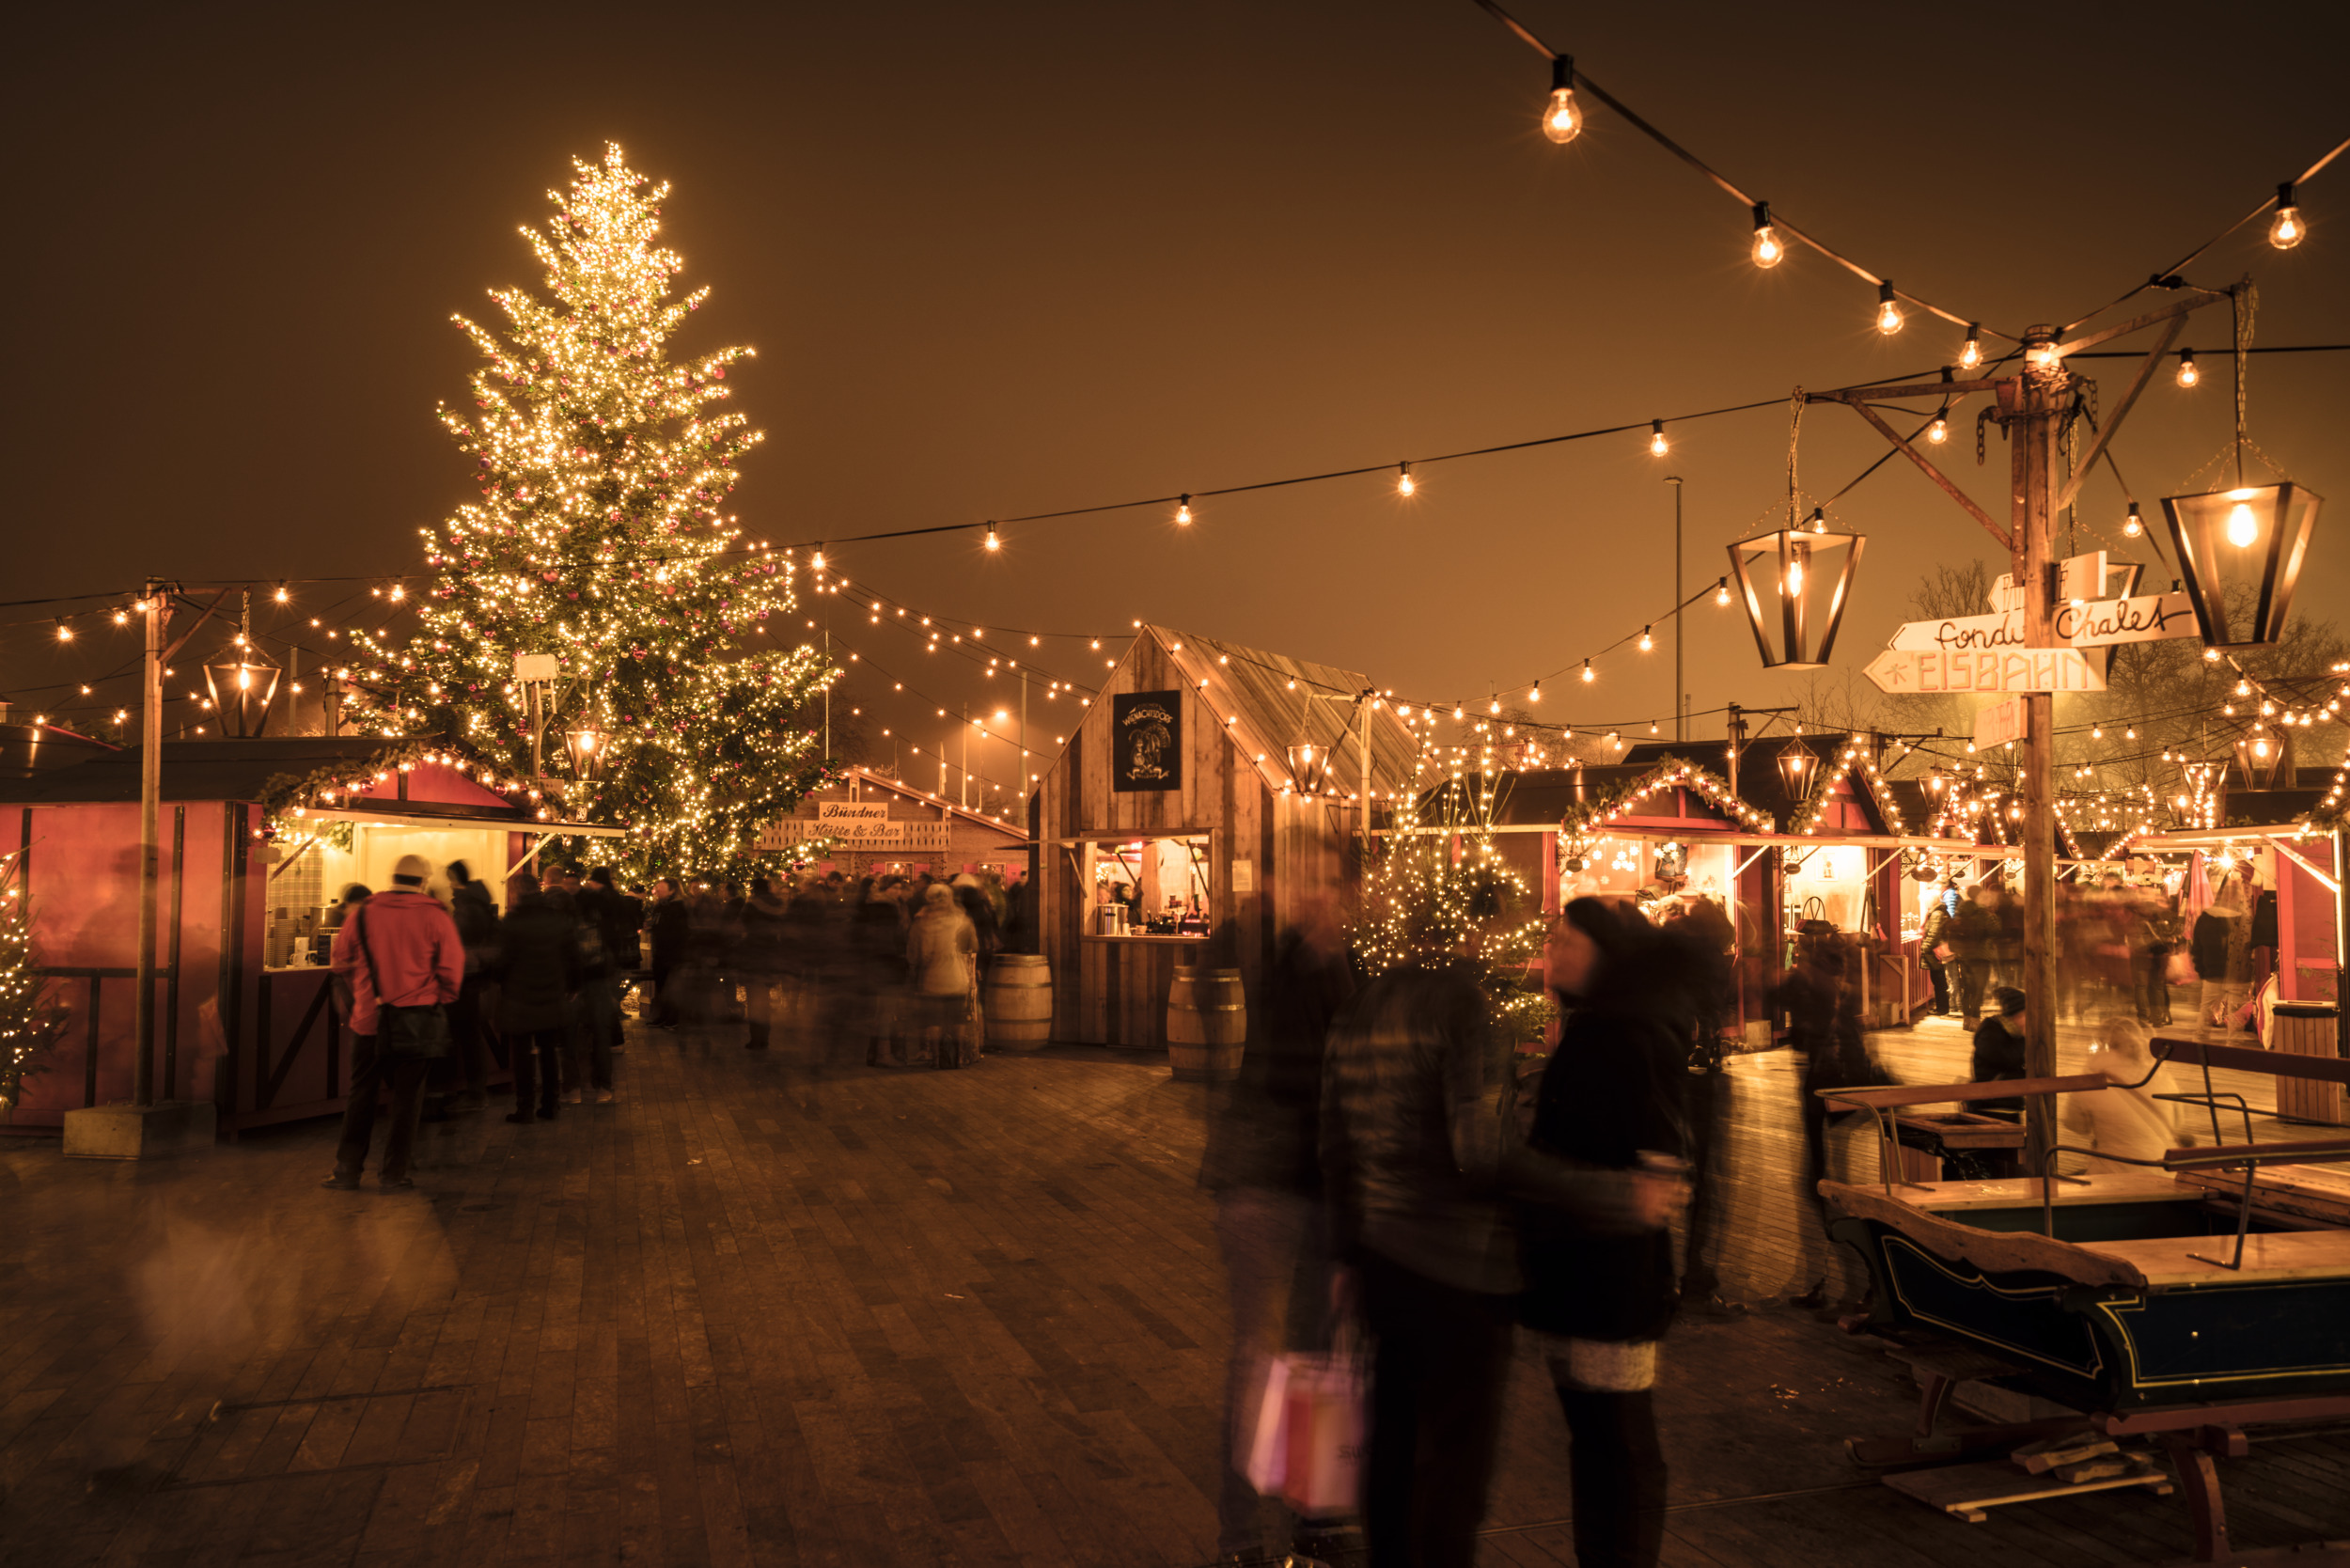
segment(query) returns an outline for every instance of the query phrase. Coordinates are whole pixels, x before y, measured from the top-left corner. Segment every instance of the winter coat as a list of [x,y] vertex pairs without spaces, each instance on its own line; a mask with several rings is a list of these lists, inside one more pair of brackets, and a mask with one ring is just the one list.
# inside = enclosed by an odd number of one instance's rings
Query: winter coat
[[1951,917],[1941,902],[1937,901],[1922,917],[1919,932],[1919,952],[1924,959],[1933,961],[1935,946],[1944,941],[1951,922]]
[[1955,958],[1962,961],[1986,961],[1992,957],[1994,944],[1998,936],[1998,924],[1992,914],[1972,900],[1962,902],[1943,934]]
[[2242,913],[2226,911],[2217,906],[2208,906],[2199,915],[2192,933],[2190,952],[2199,979],[2208,982],[2242,981],[2249,980],[2248,939],[2250,922]]
[[955,908],[942,909],[932,906],[916,917],[907,938],[907,959],[915,991],[922,996],[948,996],[965,995],[973,986],[973,960],[978,950],[977,935],[970,920]]
[[690,917],[683,901],[678,898],[657,900],[646,913],[645,921],[650,948],[650,961],[658,965],[682,962],[690,930]]
[[447,910],[419,889],[396,888],[367,899],[337,929],[331,954],[331,970],[349,986],[352,998],[351,1027],[355,1035],[371,1036],[377,1033],[379,999],[395,1007],[421,1007],[456,1001],[462,990],[465,964],[462,941]]
[[[2009,1030],[1999,1015],[1985,1017],[1974,1034],[1971,1065],[1972,1080],[1979,1083],[2020,1079],[2026,1076],[2026,1043],[2023,1037]],[[1980,1112],[2022,1114],[2023,1101],[2016,1099],[1978,1102],[1972,1108]]]
[[516,903],[500,924],[496,973],[502,982],[494,1021],[502,1033],[522,1033],[561,1028],[569,1023],[571,998],[579,991],[583,976],[578,930],[573,917],[541,894],[527,895]]
[[736,962],[744,974],[764,980],[782,973],[788,950],[788,905],[771,895],[755,895],[746,901],[742,911]]
[[1311,1196],[1322,1189],[1317,1150],[1319,1105],[1324,1055],[1331,1023],[1356,990],[1342,947],[1319,948],[1294,927],[1281,933],[1262,984],[1261,1012],[1253,1030],[1259,1040],[1244,1056],[1238,1079],[1212,1103],[1200,1184],[1211,1190],[1251,1187]]
[[453,888],[449,910],[463,947],[465,973],[469,979],[477,977],[494,957],[498,914],[486,886],[476,881]]
[[[1572,1161],[1614,1169],[1633,1168],[1641,1151],[1688,1157],[1683,1095],[1687,1079],[1685,1041],[1661,1012],[1634,1006],[1579,1008],[1567,1018],[1539,1090],[1528,1147]],[[1670,1232],[1665,1230],[1621,1236],[1592,1234],[1556,1209],[1530,1203],[1521,1209],[1522,1322],[1540,1331],[1594,1341],[1647,1341],[1663,1337],[1680,1295]]]

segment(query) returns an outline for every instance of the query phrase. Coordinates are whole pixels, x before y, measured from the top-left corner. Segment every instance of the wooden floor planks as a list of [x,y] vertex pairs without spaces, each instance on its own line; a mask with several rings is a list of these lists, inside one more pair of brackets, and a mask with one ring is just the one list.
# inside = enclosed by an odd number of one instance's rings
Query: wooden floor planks
[[[1211,1559],[1226,1309],[1209,1205],[1195,1184],[1204,1095],[1135,1055],[1057,1049],[944,1074],[834,1065],[796,1032],[757,1055],[729,1031],[632,1032],[618,1105],[569,1107],[554,1125],[509,1126],[493,1110],[427,1126],[414,1195],[321,1193],[332,1129],[294,1125],[172,1167],[68,1165],[50,1145],[0,1149],[12,1221],[0,1284],[0,1564],[486,1563],[1190,1565]],[[1669,1344],[1658,1402],[1673,1471],[1667,1563],[1966,1568],[1990,1560],[2090,1567],[2179,1555],[2186,1539],[2178,1507],[2094,1496],[2005,1511],[1967,1527],[1874,1485],[1855,1485],[1841,1439],[1908,1424],[1906,1372],[1786,1303],[1817,1280],[1853,1287],[1801,1200],[1794,1073],[1783,1056],[1761,1056],[1734,1065],[1721,1273],[1747,1317],[1686,1317]],[[1483,1561],[1533,1568],[1573,1561],[1564,1428],[1544,1372],[1527,1351],[1515,1368]],[[2243,1545],[2350,1535],[2350,1441],[2320,1434],[2223,1463]],[[1888,1061],[1911,1082],[1963,1077],[1967,1042],[1951,1025],[1879,1038]],[[1841,1130],[1831,1158],[1841,1174],[1874,1174],[1866,1129]]]

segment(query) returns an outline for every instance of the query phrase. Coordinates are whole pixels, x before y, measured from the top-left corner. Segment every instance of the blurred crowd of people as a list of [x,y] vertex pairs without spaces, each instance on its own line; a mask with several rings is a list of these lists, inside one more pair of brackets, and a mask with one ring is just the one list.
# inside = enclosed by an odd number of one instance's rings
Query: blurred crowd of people
[[[2232,877],[2225,879],[2190,921],[2180,896],[2154,876],[2130,881],[2119,870],[2107,870],[2090,885],[2067,880],[2057,884],[2057,959],[2050,968],[2055,1016],[2075,1024],[2124,1011],[2151,1027],[2173,1026],[2173,996],[2185,991],[2195,997],[2190,1027],[2214,1039],[2264,1030],[2252,1009],[2275,971],[2275,895]],[[1920,957],[1934,988],[1934,1015],[1956,1014],[1969,1030],[1977,1028],[1998,991],[2021,989],[2026,924],[2020,897],[1990,880],[1963,889],[1952,880],[1930,886],[1920,926]]]
[[456,1110],[485,1106],[493,1066],[510,1070],[514,1101],[508,1122],[552,1121],[564,1105],[612,1104],[626,997],[641,984],[647,1023],[660,1029],[744,1024],[746,1048],[769,1049],[780,1017],[793,1015],[820,1070],[862,1044],[870,1065],[958,1067],[977,1058],[985,1044],[980,989],[987,959],[1032,931],[1033,915],[1020,890],[995,871],[849,878],[839,873],[713,883],[671,878],[623,887],[609,868],[528,870],[509,877],[504,911],[462,860],[438,869],[412,855],[396,864],[389,890],[350,885],[328,912],[337,1007],[356,1041],[343,1139],[330,1188],[358,1185],[384,1089],[390,1090],[390,1126],[380,1173],[386,1186],[407,1186],[414,1137],[429,1094]]

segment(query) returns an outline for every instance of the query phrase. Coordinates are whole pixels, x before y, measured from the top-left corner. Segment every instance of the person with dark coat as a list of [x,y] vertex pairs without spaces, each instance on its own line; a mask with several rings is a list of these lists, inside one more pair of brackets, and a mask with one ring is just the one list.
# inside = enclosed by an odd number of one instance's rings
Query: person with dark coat
[[488,970],[494,960],[498,914],[487,887],[473,878],[466,863],[459,859],[445,868],[451,889],[449,910],[464,950],[464,976],[459,997],[448,1008],[452,1042],[470,1105],[478,1107],[485,1102],[491,1046],[489,1025],[481,1002],[489,982]]
[[645,922],[650,949],[650,971],[653,990],[651,1024],[672,1029],[680,1024],[677,969],[684,963],[691,927],[690,918],[678,881],[665,877],[654,884],[654,901],[646,913]]
[[1932,1016],[1948,1016],[1951,1007],[1950,963],[1956,958],[1946,944],[1958,900],[1954,887],[1946,882],[1934,889],[1920,921],[1919,947],[1919,960],[1933,986]]
[[1237,1080],[1212,1097],[1200,1184],[1216,1196],[1215,1231],[1226,1268],[1231,1328],[1226,1395],[1217,1552],[1253,1560],[1272,1547],[1271,1561],[1285,1546],[1310,1560],[1315,1555],[1285,1508],[1279,1508],[1278,1539],[1267,1542],[1261,1525],[1262,1505],[1232,1444],[1263,1359],[1281,1351],[1324,1348],[1328,1342],[1330,1247],[1322,1210],[1322,1179],[1317,1155],[1320,1090],[1329,1026],[1355,990],[1333,889],[1301,899],[1297,920],[1279,934],[1262,983],[1261,1011]]
[[[1974,1033],[1971,1064],[1972,1081],[1980,1083],[2022,1079],[2027,1076],[2026,1040],[2027,996],[2021,990],[2002,986],[1992,994],[1998,1011],[1983,1021]],[[2021,1120],[2025,1105],[2020,1098],[1980,1102],[1969,1108],[1983,1114]]]
[[1418,957],[1378,975],[1342,1010],[1326,1044],[1319,1143],[1336,1252],[1351,1265],[1363,1318],[1374,1341],[1368,1462],[1362,1479],[1370,1568],[1471,1568],[1495,1456],[1521,1281],[1512,1200],[1534,1200],[1584,1221],[1592,1231],[1662,1230],[1682,1194],[1678,1177],[1577,1167],[1506,1138],[1496,1102],[1504,1074],[1478,965],[1464,954]]
[[[1587,1568],[1652,1568],[1660,1554],[1667,1475],[1653,1406],[1658,1348],[1680,1298],[1671,1237],[1665,1230],[1594,1235],[1575,1215],[1537,1202],[1521,1207],[1522,1324],[1539,1334],[1570,1432],[1575,1560]],[[1538,1092],[1528,1147],[1581,1167],[1626,1172],[1684,1163],[1691,1152],[1684,1100],[1691,1023],[1704,1004],[1690,982],[1702,975],[1684,947],[1628,908],[1584,897],[1569,903],[1547,966],[1549,985],[1570,1010]]]
[[556,1117],[571,1012],[584,977],[574,918],[543,893],[536,877],[525,871],[509,881],[509,909],[499,928],[495,971],[501,986],[495,1023],[509,1045],[517,1108],[506,1118],[509,1122],[528,1123],[536,1119],[552,1121]]
[[772,882],[764,876],[754,879],[739,917],[735,965],[744,981],[748,1027],[747,1048],[763,1049],[770,1047],[776,986],[783,980],[788,939],[789,904],[776,895]]

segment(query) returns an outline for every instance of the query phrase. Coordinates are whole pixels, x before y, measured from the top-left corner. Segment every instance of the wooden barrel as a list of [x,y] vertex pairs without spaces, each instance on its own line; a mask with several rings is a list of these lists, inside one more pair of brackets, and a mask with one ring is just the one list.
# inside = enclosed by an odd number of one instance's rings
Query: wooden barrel
[[1043,955],[1006,953],[994,957],[986,978],[984,1007],[990,1049],[1033,1051],[1046,1043],[1052,1023],[1053,996],[1048,961]]
[[1237,1075],[1241,1067],[1246,1033],[1246,1003],[1240,970],[1233,968],[1181,967],[1177,970],[1169,991],[1167,1019],[1169,1057],[1174,1077],[1180,1081],[1227,1082]]

